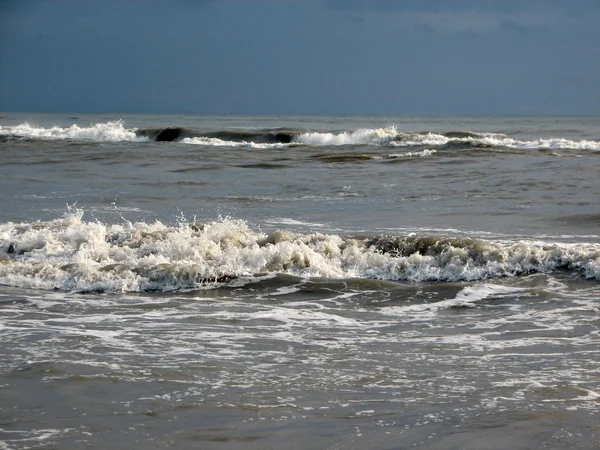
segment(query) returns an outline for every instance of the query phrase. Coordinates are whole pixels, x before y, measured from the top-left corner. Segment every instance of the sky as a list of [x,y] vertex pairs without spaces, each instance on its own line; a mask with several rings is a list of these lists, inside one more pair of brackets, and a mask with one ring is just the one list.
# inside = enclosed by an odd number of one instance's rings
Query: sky
[[600,115],[600,0],[145,0],[0,0],[0,112],[88,112],[229,114],[451,115]]

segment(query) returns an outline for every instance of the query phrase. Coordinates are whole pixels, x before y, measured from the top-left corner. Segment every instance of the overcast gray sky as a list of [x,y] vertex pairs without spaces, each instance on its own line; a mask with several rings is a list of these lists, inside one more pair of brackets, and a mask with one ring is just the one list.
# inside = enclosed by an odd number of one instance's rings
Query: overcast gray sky
[[0,110],[42,112],[129,112],[180,113],[446,115],[600,115],[600,0],[369,0],[0,0]]

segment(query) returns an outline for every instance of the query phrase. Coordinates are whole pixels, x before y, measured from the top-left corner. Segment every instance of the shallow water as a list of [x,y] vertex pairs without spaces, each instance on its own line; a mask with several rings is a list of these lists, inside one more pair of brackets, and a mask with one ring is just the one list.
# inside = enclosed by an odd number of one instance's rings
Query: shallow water
[[507,282],[419,284],[379,282],[306,280],[282,276],[256,281],[251,285],[175,294],[119,295],[43,294],[4,288],[3,297],[9,301],[2,306],[4,341],[12,344],[3,357],[3,428],[7,446],[49,441],[61,448],[78,448],[83,444],[97,448],[144,447],[208,448],[223,442],[255,448],[276,448],[291,440],[291,447],[344,448],[404,448],[414,444],[431,448],[482,448],[483,442],[496,442],[490,447],[594,448],[598,436],[599,366],[597,281],[583,281],[569,293],[564,291],[568,276],[531,275]]

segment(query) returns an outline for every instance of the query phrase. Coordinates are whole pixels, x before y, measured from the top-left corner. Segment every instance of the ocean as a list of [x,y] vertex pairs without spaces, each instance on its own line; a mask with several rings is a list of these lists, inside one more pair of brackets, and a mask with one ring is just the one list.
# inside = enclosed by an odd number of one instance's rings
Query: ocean
[[1,114],[0,128],[0,449],[413,449],[600,449],[600,117],[443,117],[104,115]]

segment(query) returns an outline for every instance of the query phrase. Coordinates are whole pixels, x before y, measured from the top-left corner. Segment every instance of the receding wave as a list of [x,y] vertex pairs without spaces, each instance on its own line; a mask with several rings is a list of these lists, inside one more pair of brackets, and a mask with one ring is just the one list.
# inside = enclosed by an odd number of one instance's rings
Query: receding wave
[[251,229],[244,221],[227,219],[202,224],[197,223],[168,226],[160,222],[107,225],[83,220],[81,210],[60,219],[44,222],[0,224],[0,283],[23,288],[113,292],[140,291],[164,291],[199,288],[207,284],[263,274],[288,274],[299,277],[335,279],[359,278],[388,280],[443,281],[478,280],[537,272],[568,270],[589,278],[600,279],[600,244],[566,244],[531,241],[505,242],[433,236],[402,236],[359,238],[319,233],[305,234],[279,230],[268,234]]

